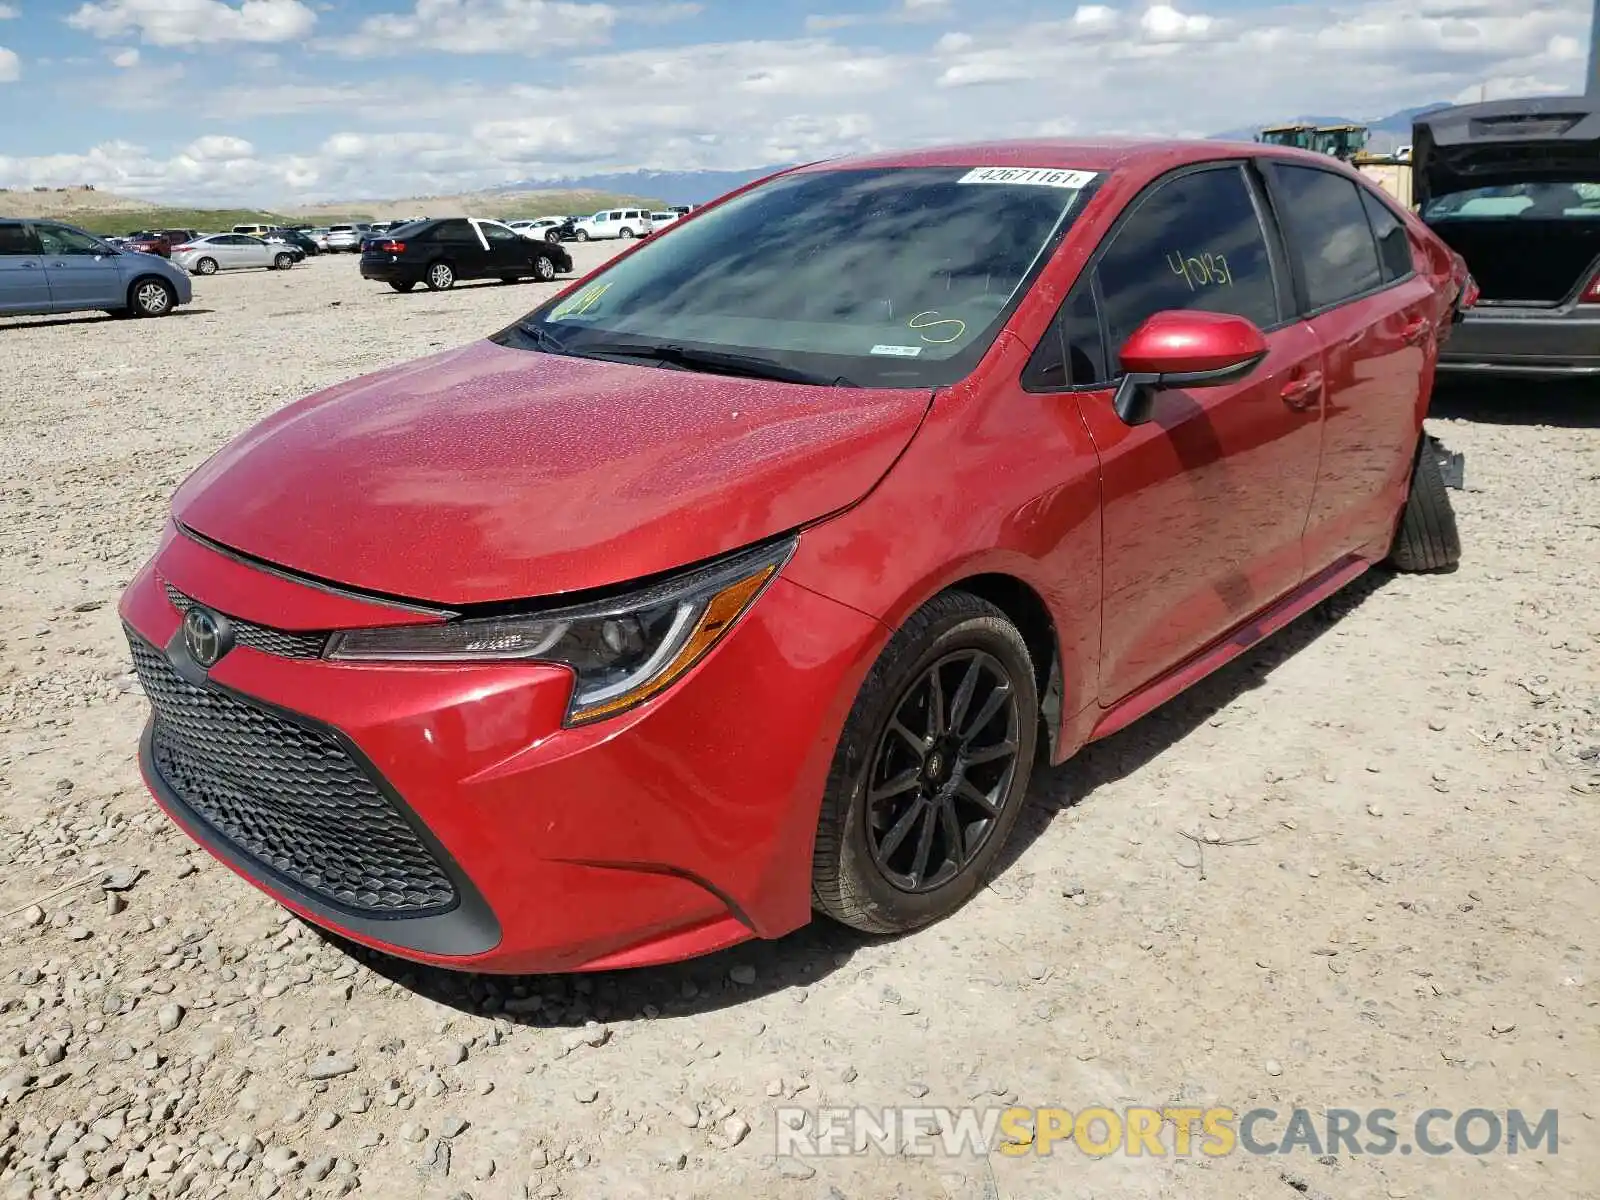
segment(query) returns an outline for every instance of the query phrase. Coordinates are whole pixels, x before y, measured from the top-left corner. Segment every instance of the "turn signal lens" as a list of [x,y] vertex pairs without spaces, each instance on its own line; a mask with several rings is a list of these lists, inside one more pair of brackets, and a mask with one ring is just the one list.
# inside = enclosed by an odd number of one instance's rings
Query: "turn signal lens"
[[622,712],[663,691],[698,662],[745,613],[786,562],[796,543],[791,539],[737,555],[610,600],[508,616],[455,620],[432,625],[350,630],[334,635],[326,656],[343,661],[431,661],[436,662],[537,661],[569,666],[576,676],[567,718],[568,725],[590,722]]

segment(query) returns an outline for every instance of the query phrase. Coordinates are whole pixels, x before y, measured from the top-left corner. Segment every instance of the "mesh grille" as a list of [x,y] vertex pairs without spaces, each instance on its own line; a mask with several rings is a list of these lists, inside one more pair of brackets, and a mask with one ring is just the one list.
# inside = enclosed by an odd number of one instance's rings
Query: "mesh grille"
[[135,669],[154,710],[152,749],[155,767],[181,800],[239,851],[315,895],[351,911],[383,916],[421,916],[451,908],[457,899],[453,882],[415,832],[331,732],[305,727],[216,688],[195,686],[178,676],[162,653],[129,631]]
[[[326,633],[306,633],[278,630],[229,616],[229,623],[233,631],[236,644],[286,658],[320,658],[327,639]],[[168,599],[179,612],[185,612],[195,604],[194,600],[179,591],[171,583],[163,582]]]

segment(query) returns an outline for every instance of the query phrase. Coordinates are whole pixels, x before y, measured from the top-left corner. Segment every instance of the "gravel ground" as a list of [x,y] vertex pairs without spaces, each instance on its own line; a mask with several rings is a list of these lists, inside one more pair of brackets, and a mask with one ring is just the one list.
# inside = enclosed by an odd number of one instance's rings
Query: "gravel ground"
[[[131,680],[114,610],[118,592],[153,547],[170,492],[215,446],[306,391],[487,333],[534,304],[545,288],[491,284],[403,297],[359,280],[349,257],[198,281],[193,308],[163,321],[0,320],[9,368],[0,383],[0,1109],[0,1197],[681,1197],[1275,1197],[1600,1196],[1600,960],[1600,777],[1596,655],[1600,629],[1600,398],[1521,388],[1440,397],[1431,429],[1467,457],[1467,490],[1457,493],[1467,561],[1448,577],[1369,577],[1161,712],[1041,777],[1008,867],[974,903],[946,923],[901,941],[866,941],[827,925],[677,967],[592,977],[495,979],[422,971],[329,944],[173,832],[141,788],[133,754],[146,705]],[[1155,1105],[1392,1108],[1406,1118],[1428,1108],[1559,1109],[1560,1152],[1488,1155],[1087,1156],[1067,1146],[1048,1156],[775,1158],[778,1105],[1029,1105]],[[605,252],[577,247],[581,267]]]

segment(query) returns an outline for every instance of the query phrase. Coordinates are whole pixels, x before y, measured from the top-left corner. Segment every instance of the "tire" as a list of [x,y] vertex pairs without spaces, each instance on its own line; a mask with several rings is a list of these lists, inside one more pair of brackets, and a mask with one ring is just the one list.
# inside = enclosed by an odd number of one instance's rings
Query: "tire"
[[429,290],[437,291],[448,290],[454,286],[455,278],[453,268],[448,262],[437,261],[428,265],[424,281]]
[[195,263],[194,269],[194,273],[198,275],[207,276],[215,274],[219,269],[216,260],[209,257],[203,257]]
[[129,287],[127,312],[138,317],[159,317],[169,315],[177,303],[177,296],[171,285],[163,280],[148,277],[138,279]]
[[402,293],[407,293],[413,290],[416,285],[415,281],[400,281],[390,280],[389,285],[394,291]]
[[1431,436],[1423,435],[1420,441],[1407,496],[1387,561],[1396,570],[1408,572],[1446,571],[1458,566],[1461,556],[1461,546],[1457,522],[1439,466],[1437,444]]
[[553,230],[545,234],[545,240],[549,243],[558,245],[561,239],[558,233]]
[[531,264],[534,277],[538,282],[550,282],[556,278],[557,272],[554,260],[548,256],[543,254],[534,256]]
[[586,242],[590,240],[588,232],[579,228],[574,235],[574,239],[580,242]]
[[286,252],[275,255],[272,269],[281,271],[290,269],[294,263],[294,259],[292,255]]
[[[867,676],[849,714],[830,770],[819,818],[812,872],[814,908],[841,923],[868,933],[903,933],[947,916],[967,901],[989,876],[1022,808],[1033,763],[1039,720],[1036,674],[1024,638],[1001,610],[970,593],[950,591],[932,599],[897,631]],[[956,736],[928,740],[939,724],[960,726],[957,711],[963,708],[970,736],[964,749]],[[955,791],[964,779],[992,802],[984,809]],[[964,758],[975,748],[1002,752],[968,767]],[[971,728],[992,702],[1000,705],[980,729]],[[962,704],[963,684],[975,669],[977,681]],[[935,712],[931,680],[938,677],[942,699]],[[951,856],[958,839],[964,848]]]
[[619,232],[618,236],[622,239],[632,239],[635,235],[633,230],[629,227],[623,227]]

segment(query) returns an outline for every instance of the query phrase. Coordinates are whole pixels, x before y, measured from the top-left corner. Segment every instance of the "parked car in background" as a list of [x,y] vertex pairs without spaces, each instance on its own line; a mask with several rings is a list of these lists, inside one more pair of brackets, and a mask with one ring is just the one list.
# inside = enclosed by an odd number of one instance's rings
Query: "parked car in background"
[[254,236],[239,234],[217,234],[196,239],[173,247],[172,262],[195,275],[211,275],[224,270],[259,268],[286,270],[294,265],[298,250],[283,244],[274,244]]
[[[1208,142],[1039,140],[834,160],[785,172],[721,202],[482,341],[344,383],[275,413],[208,459],[178,490],[157,552],[124,593],[119,612],[151,713],[138,749],[144,777],[165,811],[200,845],[301,916],[360,944],[464,971],[565,972],[642,966],[790,933],[819,912],[869,934],[905,933],[951,914],[1003,867],[1038,756],[1059,764],[1243,654],[1381,561],[1401,570],[1449,569],[1461,550],[1436,454],[1422,431],[1438,346],[1450,338],[1467,271],[1440,239],[1346,164],[1289,148]],[[1314,741],[1321,697],[1314,682],[1287,703]]]
[[673,210],[650,213],[651,235],[659,233],[682,219],[683,214]]
[[268,224],[243,224],[232,227],[231,233],[237,234],[260,237],[276,228]]
[[330,225],[327,240],[327,250],[332,253],[341,252],[360,253],[362,237],[371,229],[369,224],[356,223]]
[[192,299],[191,283],[184,272],[162,257],[115,248],[92,234],[60,222],[0,219],[0,315],[44,314],[96,310],[131,316],[163,316]]
[[172,246],[199,235],[197,231],[188,229],[160,229],[134,232],[112,242],[118,248],[158,255],[162,257],[170,257]]
[[562,246],[526,237],[502,223],[473,218],[444,218],[400,226],[382,238],[369,242],[363,252],[360,268],[362,277],[383,282],[398,292],[410,291],[420,283],[435,291],[450,289],[458,280],[497,278],[509,283],[527,277],[547,282],[572,269],[572,258]]
[[616,209],[600,211],[575,223],[573,238],[578,241],[601,240],[618,238],[629,239],[647,235],[651,228],[650,215],[647,211],[638,209]]
[[1552,97],[1473,104],[1434,111],[1414,119],[1412,183],[1423,221],[1465,259],[1480,294],[1439,358],[1440,371],[1489,375],[1537,377],[1600,377],[1600,101],[1592,97]]
[[307,257],[315,256],[323,252],[316,241],[303,231],[296,229],[276,229],[265,235],[263,240],[275,244],[284,244],[298,252],[297,262]]
[[326,227],[312,227],[306,231],[306,236],[316,243],[320,251],[325,252],[329,250],[328,241],[330,230]]
[[516,229],[525,236],[554,243],[572,239],[573,233],[573,224],[569,218],[559,217],[547,217],[543,218],[519,220],[508,223],[509,227]]

